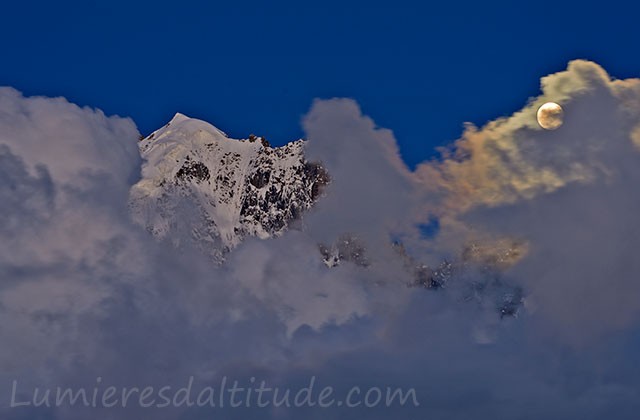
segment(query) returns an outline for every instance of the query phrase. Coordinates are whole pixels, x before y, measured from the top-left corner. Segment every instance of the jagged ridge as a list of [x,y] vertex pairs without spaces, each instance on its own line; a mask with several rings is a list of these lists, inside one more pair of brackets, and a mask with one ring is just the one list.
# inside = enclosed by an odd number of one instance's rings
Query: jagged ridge
[[306,161],[304,157],[304,140],[298,140],[281,147],[271,147],[264,138],[251,135],[248,139],[236,140],[206,122],[177,114],[169,123],[140,141],[139,146],[144,161],[141,180],[131,189],[130,206],[134,219],[156,236],[178,242],[185,237],[190,237],[199,248],[219,259],[247,236],[266,238],[280,235],[292,221],[299,220],[305,210],[309,209],[320,195],[329,178],[321,164]]

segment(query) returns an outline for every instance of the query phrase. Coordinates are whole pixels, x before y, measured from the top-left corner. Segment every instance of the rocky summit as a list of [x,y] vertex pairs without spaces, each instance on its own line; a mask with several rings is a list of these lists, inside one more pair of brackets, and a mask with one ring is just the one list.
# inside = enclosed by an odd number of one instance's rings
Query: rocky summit
[[167,125],[140,140],[139,147],[144,160],[141,180],[131,188],[130,207],[133,219],[159,238],[169,240],[180,246],[186,241],[221,261],[226,253],[249,235],[265,239],[282,234],[291,223],[300,219],[321,195],[323,188],[329,181],[329,175],[320,163],[305,161],[303,140],[298,140],[279,147],[273,147],[263,138],[252,135],[247,139],[232,139],[211,124],[178,113]]

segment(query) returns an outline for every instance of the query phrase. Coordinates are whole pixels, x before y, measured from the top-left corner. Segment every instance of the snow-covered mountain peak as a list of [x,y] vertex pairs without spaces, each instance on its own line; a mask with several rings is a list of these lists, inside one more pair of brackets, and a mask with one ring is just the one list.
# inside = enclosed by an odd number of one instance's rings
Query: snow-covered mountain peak
[[177,122],[190,119],[191,118],[179,112],[178,111],[170,121],[170,123],[177,123]]
[[204,251],[219,257],[239,243],[247,235],[265,238],[281,234],[292,220],[299,219],[304,211],[311,207],[320,194],[321,189],[328,181],[328,175],[320,164],[307,162],[304,157],[304,141],[300,140],[278,147],[271,147],[264,138],[251,135],[248,139],[238,140],[229,138],[225,133],[208,123],[177,113],[169,123],[140,141],[139,146],[144,161],[141,180],[132,187],[130,200],[133,218],[160,238],[169,237],[176,243],[188,236]]
[[182,142],[186,144],[191,144],[206,141],[223,141],[229,139],[225,133],[209,123],[198,119],[188,117],[180,113],[176,113],[174,116],[166,125],[155,131],[145,138],[141,140],[141,149],[147,148],[153,144],[171,142]]

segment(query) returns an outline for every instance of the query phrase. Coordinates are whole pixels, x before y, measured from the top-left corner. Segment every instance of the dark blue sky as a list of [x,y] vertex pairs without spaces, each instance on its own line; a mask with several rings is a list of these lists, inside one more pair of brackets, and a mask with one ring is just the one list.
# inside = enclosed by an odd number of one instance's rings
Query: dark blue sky
[[78,104],[99,107],[107,113],[132,116],[144,134],[164,124],[176,111],[207,120],[237,138],[252,133],[263,135],[277,145],[302,135],[300,120],[315,97],[352,96],[379,125],[394,130],[405,159],[411,166],[433,154],[433,147],[451,142],[459,135],[465,120],[478,124],[519,109],[530,96],[538,95],[539,77],[563,69],[571,58],[585,58],[597,61],[618,78],[640,76],[638,6],[615,7],[611,2],[591,7],[588,2],[565,3],[511,2],[389,2],[319,1],[253,2],[179,1],[129,2],[119,1],[17,1],[3,2],[0,29],[1,50],[0,85],[10,85],[28,94],[61,95]]

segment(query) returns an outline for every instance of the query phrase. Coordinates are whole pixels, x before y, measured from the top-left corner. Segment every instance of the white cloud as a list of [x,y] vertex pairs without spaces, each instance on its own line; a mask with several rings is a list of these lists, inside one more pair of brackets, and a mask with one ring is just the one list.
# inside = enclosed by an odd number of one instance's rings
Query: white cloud
[[106,173],[121,185],[128,186],[133,177],[137,176],[139,157],[135,140],[138,135],[135,125],[129,118],[106,117],[102,111],[88,108],[82,108],[68,102],[63,98],[25,97],[19,92],[11,88],[0,87],[0,124],[2,131],[0,142],[9,146],[13,152],[21,157],[31,170],[38,164],[45,165],[54,178],[71,185],[80,185],[87,174],[95,174]]
[[[637,80],[613,81],[595,64],[579,60],[563,72],[543,79],[543,94],[514,115],[466,132],[457,143],[458,155],[423,165],[413,174],[401,162],[392,132],[379,128],[350,100],[317,101],[303,123],[309,139],[309,158],[323,160],[334,179],[326,195],[304,219],[304,228],[270,241],[249,240],[236,249],[221,268],[194,250],[157,242],[130,222],[126,207],[128,190],[140,168],[135,126],[130,120],[105,116],[99,111],[78,108],[61,99],[25,98],[12,89],[0,89],[0,257],[0,365],[0,411],[11,419],[27,415],[25,411],[5,410],[11,378],[19,378],[24,386],[93,384],[97,375],[122,386],[183,385],[189,375],[214,383],[217,374],[260,376],[286,386],[314,373],[332,386],[416,386],[422,405],[417,409],[295,411],[239,410],[241,418],[470,418],[519,417],[523,411],[544,418],[636,418],[638,374],[632,363],[638,350],[635,338],[639,291],[635,258],[640,230],[634,211],[640,203],[636,188],[640,175],[637,169],[640,96]],[[493,240],[511,236],[526,242],[528,253],[499,279],[522,285],[536,311],[500,321],[493,308],[461,302],[465,296],[454,285],[439,293],[405,287],[412,277],[389,243],[395,235],[408,240],[416,260],[460,253],[460,244],[485,236]],[[316,244],[335,242],[345,232],[360,238],[372,263],[367,269],[347,262],[331,270],[322,264]],[[552,133],[535,126],[535,106],[550,99],[565,107],[565,125]],[[141,412],[58,410],[39,413],[54,418],[140,418]],[[441,217],[441,231],[434,239],[419,238],[414,225],[432,214]],[[161,411],[152,414],[158,419],[225,417],[237,413]],[[568,343],[591,343],[577,352],[564,346]],[[480,270],[469,269],[464,280],[471,281]],[[549,331],[561,333],[549,339]]]
[[[509,235],[529,242],[531,253],[512,270],[512,275],[529,291],[531,303],[539,309],[536,315],[563,336],[584,340],[634,324],[637,320],[640,303],[630,297],[640,294],[639,267],[632,251],[640,246],[640,225],[634,210],[640,203],[640,197],[635,190],[640,179],[639,152],[634,146],[640,116],[640,79],[614,80],[596,63],[578,60],[570,63],[567,70],[542,78],[542,94],[512,116],[494,121],[481,128],[469,127],[455,145],[455,151],[440,162],[423,164],[417,171],[426,189],[438,193],[438,204],[427,203],[427,207],[449,221],[449,230],[463,236],[472,225],[475,234]],[[565,109],[565,124],[556,131],[546,131],[537,126],[535,115],[538,106],[547,101],[559,102]]]

